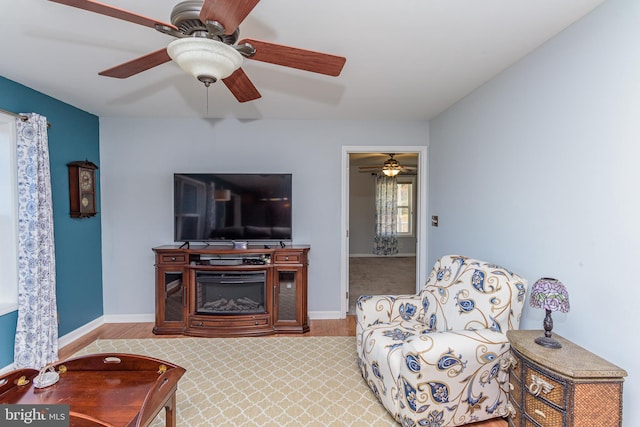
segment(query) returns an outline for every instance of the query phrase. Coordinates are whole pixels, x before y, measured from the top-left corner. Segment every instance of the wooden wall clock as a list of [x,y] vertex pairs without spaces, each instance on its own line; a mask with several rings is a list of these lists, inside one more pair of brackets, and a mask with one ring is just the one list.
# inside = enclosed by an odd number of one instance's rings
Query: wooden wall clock
[[96,215],[96,171],[98,166],[87,160],[83,161],[74,161],[67,164],[69,171],[70,210],[70,216],[74,218],[79,218],[90,217]]

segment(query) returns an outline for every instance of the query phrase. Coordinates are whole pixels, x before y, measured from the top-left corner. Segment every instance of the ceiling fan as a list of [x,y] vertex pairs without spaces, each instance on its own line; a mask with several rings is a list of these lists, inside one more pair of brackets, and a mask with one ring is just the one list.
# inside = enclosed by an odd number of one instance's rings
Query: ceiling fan
[[360,172],[374,172],[379,171],[388,176],[395,176],[401,173],[415,173],[417,168],[412,166],[404,166],[399,163],[394,157],[396,153],[386,153],[390,157],[382,165],[362,166],[358,167]]
[[250,59],[332,76],[338,76],[343,68],[346,58],[334,55],[313,51],[252,39],[239,40],[239,24],[244,20],[260,0],[186,0],[173,7],[170,24],[92,0],[49,0],[51,1],[153,28],[160,32],[177,38],[166,47],[100,72],[99,75],[117,78],[127,78],[172,60],[207,86],[220,79],[240,103],[261,98],[260,94],[244,71],[240,67],[244,58]]

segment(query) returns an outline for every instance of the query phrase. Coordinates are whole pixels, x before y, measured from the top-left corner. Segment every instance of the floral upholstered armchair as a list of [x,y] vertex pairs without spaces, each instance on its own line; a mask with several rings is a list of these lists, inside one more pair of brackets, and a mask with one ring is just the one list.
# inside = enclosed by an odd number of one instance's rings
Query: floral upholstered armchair
[[508,369],[509,345],[505,331],[518,328],[527,286],[525,279],[501,267],[463,256],[447,255],[437,261],[423,290],[417,295],[379,296],[361,296],[357,303],[357,350],[362,376],[385,408],[404,426],[426,426],[433,427],[456,426],[507,415]]

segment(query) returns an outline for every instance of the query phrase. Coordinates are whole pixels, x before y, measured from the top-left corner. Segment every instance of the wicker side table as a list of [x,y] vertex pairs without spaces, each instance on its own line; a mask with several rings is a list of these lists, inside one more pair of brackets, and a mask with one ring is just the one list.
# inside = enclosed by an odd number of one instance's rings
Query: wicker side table
[[512,361],[510,372],[510,404],[512,408],[512,414],[509,418],[509,427],[558,427],[563,426],[606,427],[622,425],[622,387],[626,371],[556,334],[553,335],[563,346],[559,349],[551,349],[540,346],[534,342],[535,338],[543,335],[545,331],[521,330],[514,330],[506,332],[511,345]]

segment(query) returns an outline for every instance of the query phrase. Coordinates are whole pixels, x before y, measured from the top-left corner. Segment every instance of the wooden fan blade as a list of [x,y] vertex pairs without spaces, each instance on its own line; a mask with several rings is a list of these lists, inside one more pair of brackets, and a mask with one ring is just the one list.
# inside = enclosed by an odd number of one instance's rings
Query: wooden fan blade
[[118,78],[127,78],[134,75],[152,68],[167,62],[171,61],[166,48],[164,48],[108,69],[100,72],[99,75],[104,76]]
[[207,21],[217,21],[225,27],[225,34],[230,35],[237,29],[240,24],[257,4],[260,0],[205,0],[199,15],[200,20],[204,23]]
[[165,26],[173,29],[177,31],[178,29],[172,24],[163,22],[119,8],[92,0],[49,0],[54,2],[78,8],[119,19],[145,26],[153,28],[157,25]]
[[346,58],[334,55],[296,48],[268,42],[250,39],[244,39],[237,44],[247,43],[254,47],[256,51],[254,55],[247,58],[250,59],[284,66],[332,76],[339,76],[346,61]]
[[261,98],[261,95],[243,70],[239,68],[228,77],[222,80],[223,82],[236,98],[240,102],[245,102]]

